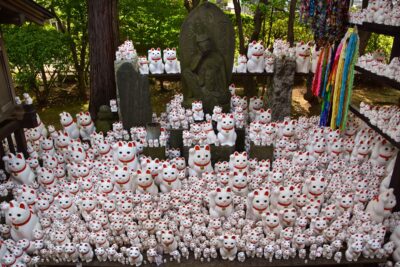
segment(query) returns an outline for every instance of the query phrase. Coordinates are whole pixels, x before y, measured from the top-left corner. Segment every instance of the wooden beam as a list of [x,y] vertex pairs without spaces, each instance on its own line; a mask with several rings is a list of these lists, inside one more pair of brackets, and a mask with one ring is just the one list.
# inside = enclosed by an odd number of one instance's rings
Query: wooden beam
[[391,53],[390,58],[391,61],[394,57],[400,57],[400,35],[398,35],[394,37],[394,40]]
[[38,24],[43,25],[46,20],[55,16],[43,7],[31,0],[2,0],[0,3],[0,7],[3,9],[9,10],[15,13],[22,15],[27,18],[25,19]]

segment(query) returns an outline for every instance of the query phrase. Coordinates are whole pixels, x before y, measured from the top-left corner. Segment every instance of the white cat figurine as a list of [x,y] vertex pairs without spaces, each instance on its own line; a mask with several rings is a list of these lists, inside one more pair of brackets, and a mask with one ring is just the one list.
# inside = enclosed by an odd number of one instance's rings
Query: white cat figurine
[[150,48],[152,49],[148,50],[149,68],[151,74],[160,74],[164,73],[164,64],[162,61],[161,52],[160,48],[154,49],[155,48]]
[[193,101],[192,104],[193,119],[196,121],[200,121],[204,120],[204,114],[202,101]]
[[33,239],[34,230],[41,230],[41,225],[38,216],[32,212],[28,205],[24,202],[18,202],[14,200],[9,202],[9,204],[2,208],[4,209],[6,216],[6,221],[11,227],[11,236],[13,240],[17,241],[23,239],[27,239],[32,241]]
[[201,177],[201,174],[205,172],[209,172],[213,171],[213,169],[211,163],[211,156],[210,147],[209,145],[203,146],[196,145],[195,147],[190,149],[189,152],[189,158],[188,162],[189,170],[189,174],[190,176],[194,176]]
[[180,63],[177,59],[176,50],[176,48],[171,48],[173,49],[167,48],[163,50],[163,55],[165,70],[165,72],[169,74],[172,73],[180,73]]
[[218,133],[218,135],[217,135],[220,145],[225,146],[234,146],[236,141],[237,135],[235,129],[235,122],[233,114],[222,114],[218,119],[217,127]]
[[311,66],[310,55],[311,57],[310,43],[305,44],[304,42],[300,42],[296,44],[296,72],[301,73],[308,73],[310,70]]
[[149,63],[146,56],[140,56],[139,59],[139,70],[140,74],[149,74]]
[[234,211],[233,204],[233,195],[230,188],[229,187],[227,188],[217,188],[209,193],[209,201],[210,217],[213,218],[218,218],[223,217],[227,218]]
[[249,44],[248,48],[247,57],[248,59],[247,64],[247,68],[248,72],[253,73],[263,73],[264,71],[265,66],[264,53],[265,49],[262,41],[258,42],[254,41]]
[[80,133],[77,125],[72,116],[67,112],[64,112],[60,113],[60,122],[63,127],[65,132],[68,133],[69,137],[73,139],[78,139],[80,135]]
[[89,112],[80,112],[80,113],[76,115],[80,133],[82,140],[90,140],[90,135],[96,131],[96,128],[92,119]]
[[245,55],[239,54],[237,61],[237,66],[235,67],[236,73],[246,73],[247,71],[247,59]]
[[3,161],[4,161],[6,167],[6,171],[10,173],[12,178],[16,181],[21,184],[31,185],[34,183],[35,179],[35,174],[25,160],[25,159],[22,153],[19,153],[15,155],[11,153],[7,154],[9,155],[3,157]]

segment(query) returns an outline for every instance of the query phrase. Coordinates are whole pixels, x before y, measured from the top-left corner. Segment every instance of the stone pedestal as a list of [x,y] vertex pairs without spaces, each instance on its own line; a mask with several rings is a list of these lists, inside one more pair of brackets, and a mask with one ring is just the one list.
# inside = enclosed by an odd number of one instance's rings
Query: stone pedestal
[[181,150],[181,156],[185,158],[186,162],[186,164],[188,164],[189,152],[190,148],[191,148],[193,147],[183,146],[183,148]]
[[183,144],[183,140],[182,136],[183,132],[183,129],[172,129],[168,131],[170,132],[169,142],[169,146],[172,148],[179,148],[182,152]]
[[161,160],[167,159],[166,158],[165,147],[145,147],[144,149],[143,147],[143,152],[142,154],[146,156],[150,157],[153,159],[157,158]]
[[236,138],[235,148],[236,150],[234,151],[243,152],[245,149],[245,130],[244,128],[242,129],[236,129],[237,139]]
[[221,161],[229,161],[229,156],[235,152],[235,146],[219,146],[211,145],[211,156],[212,164],[214,165],[216,162]]
[[115,64],[116,81],[117,89],[117,98],[119,109],[119,116],[125,129],[129,130],[132,126],[144,126],[152,120],[152,111],[150,98],[149,85],[147,76],[140,74],[137,70],[137,66],[131,62],[125,62],[121,63]]
[[250,148],[249,157],[252,158],[258,158],[256,159],[261,160],[266,159],[264,160],[270,159],[271,163],[273,160],[273,155],[274,149],[272,145],[270,146],[257,146],[252,142],[251,141]]
[[291,115],[292,89],[293,87],[296,67],[296,63],[294,59],[286,58],[276,59],[274,65],[274,69],[273,84],[271,89],[267,90],[265,99],[267,99],[267,107],[272,109],[272,120],[274,121],[278,120],[281,121],[286,117]]

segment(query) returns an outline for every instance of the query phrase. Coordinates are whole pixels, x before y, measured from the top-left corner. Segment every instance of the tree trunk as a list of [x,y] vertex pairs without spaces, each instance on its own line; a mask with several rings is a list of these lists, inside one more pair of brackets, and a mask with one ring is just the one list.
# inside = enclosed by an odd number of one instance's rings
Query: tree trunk
[[116,89],[114,67],[114,57],[118,44],[118,25],[117,0],[88,0],[88,9],[89,23],[88,27],[89,37],[90,80],[90,104],[89,109],[93,119],[95,120],[98,110],[101,105],[109,105],[109,101],[112,99],[116,99]]
[[[79,57],[78,52],[77,46],[74,40],[70,38],[69,44],[73,62],[74,62],[74,66],[76,73],[75,73],[77,80],[77,84],[79,97],[83,100],[87,99],[86,91],[87,85],[87,75],[88,71],[86,68],[86,53],[88,38],[87,32],[83,31],[81,38],[81,48]],[[57,15],[55,17],[62,33],[66,33],[70,34],[71,25],[70,19],[67,19],[67,25],[65,25]],[[52,10],[53,14],[56,14],[53,6]]]
[[287,41],[289,42],[290,46],[293,46],[294,44],[294,27],[295,13],[297,0],[290,0],[289,16],[288,25],[288,30]]
[[263,5],[267,5],[268,4],[268,0],[260,0],[255,11],[253,21],[253,27],[254,25],[253,33],[252,33],[250,41],[257,41],[259,38],[263,20],[264,22],[265,13],[260,9],[260,5],[265,4]]
[[267,42],[266,46],[267,48],[269,47],[271,42],[271,38],[273,23],[273,19],[274,7],[271,7],[271,10],[269,22],[269,28]]
[[246,54],[246,50],[244,41],[243,26],[241,16],[241,11],[240,0],[233,0],[234,7],[235,13],[236,25],[237,23],[239,38],[239,52],[244,55]]
[[77,71],[77,84],[79,97],[86,100],[87,99],[86,90],[86,82],[85,71],[80,68]]

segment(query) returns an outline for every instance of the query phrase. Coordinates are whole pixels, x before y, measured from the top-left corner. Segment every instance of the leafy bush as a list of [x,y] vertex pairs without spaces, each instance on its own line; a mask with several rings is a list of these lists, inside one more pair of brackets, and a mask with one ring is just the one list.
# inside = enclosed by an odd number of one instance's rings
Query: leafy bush
[[42,27],[35,25],[25,25],[21,27],[11,26],[4,28],[4,38],[13,76],[18,86],[22,87],[25,91],[34,93],[40,106],[46,104],[49,95],[51,90],[54,86],[57,79],[57,75],[68,69],[68,49],[66,43],[66,39],[64,35],[49,27]]
[[183,5],[183,1],[179,0],[119,0],[119,16],[120,38],[124,39],[128,38],[133,40],[135,47],[139,55],[147,55],[147,50],[152,47],[160,47],[161,49],[169,47],[178,47],[180,28],[183,21],[187,13]]
[[388,61],[390,56],[390,55],[393,44],[394,38],[390,36],[382,35],[374,33],[372,33],[367,45],[365,52],[367,52],[365,53],[373,52],[379,49],[383,51],[385,54]]

